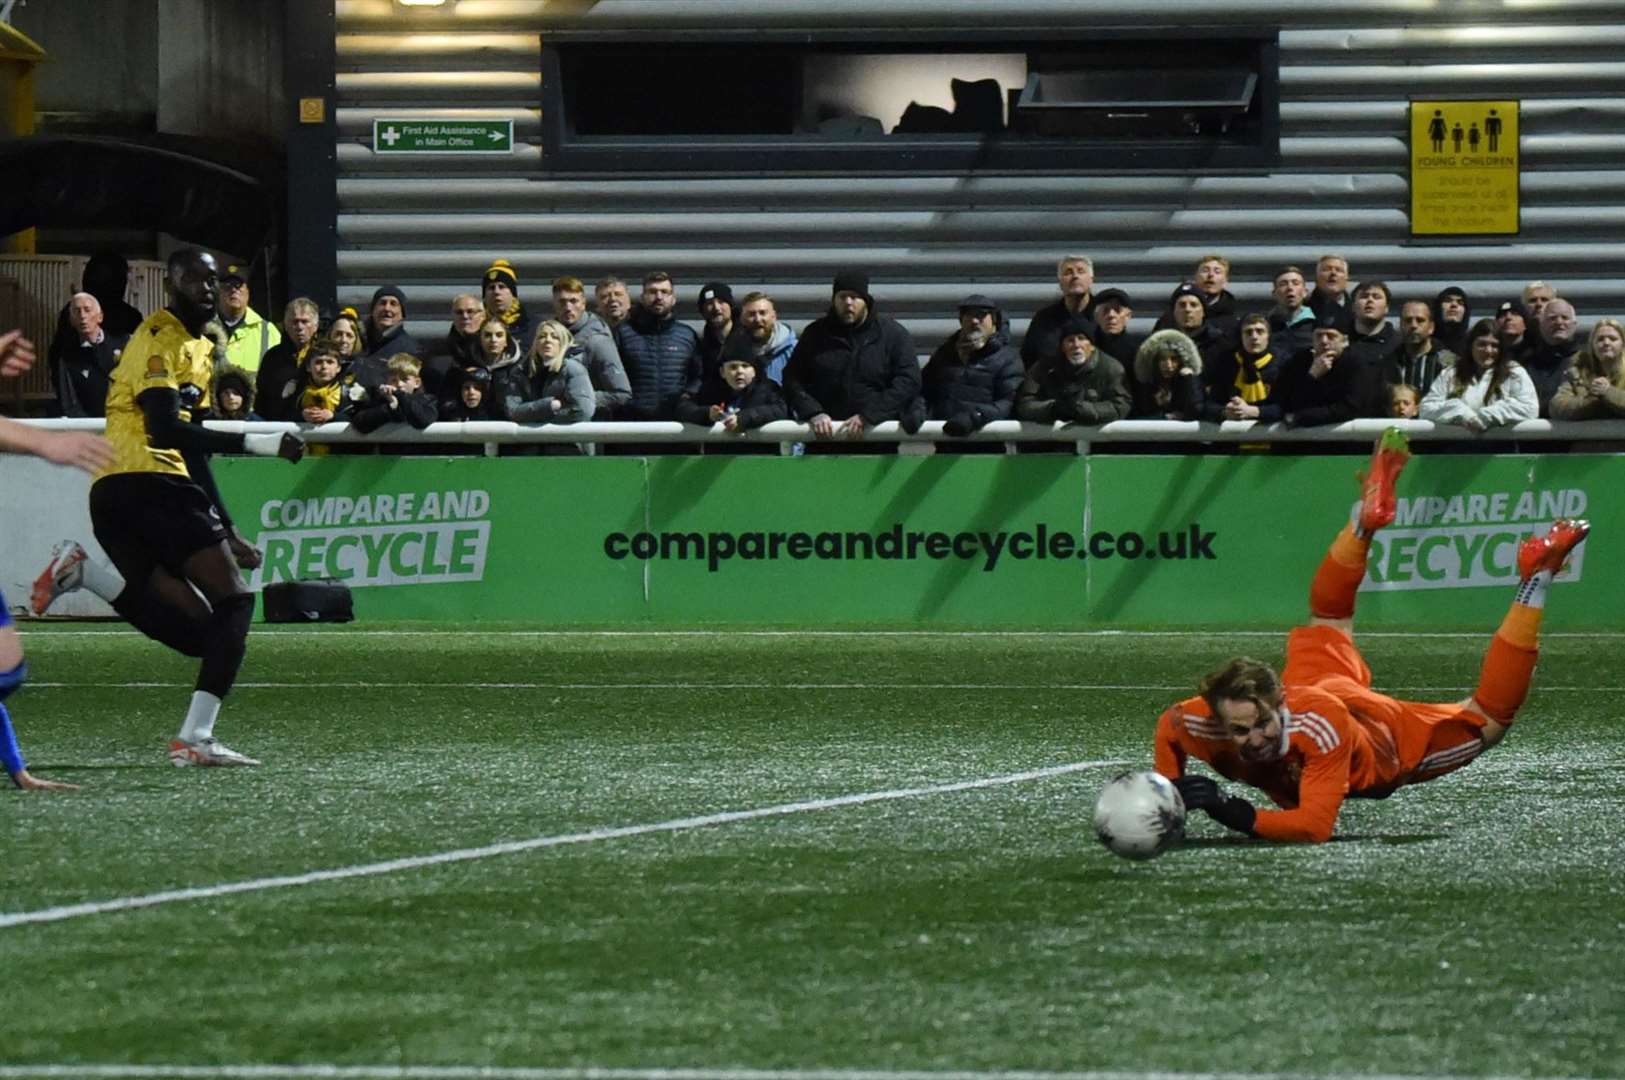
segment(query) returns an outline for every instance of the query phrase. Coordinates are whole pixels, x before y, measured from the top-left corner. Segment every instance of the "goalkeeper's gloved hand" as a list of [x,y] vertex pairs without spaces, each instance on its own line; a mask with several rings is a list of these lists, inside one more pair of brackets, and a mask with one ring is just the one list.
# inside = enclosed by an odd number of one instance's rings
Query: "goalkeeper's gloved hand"
[[1187,775],[1173,781],[1188,810],[1202,809],[1226,828],[1251,835],[1256,817],[1256,808],[1246,799],[1236,796],[1226,796],[1215,781],[1208,777]]
[[279,441],[276,455],[292,463],[298,463],[305,453],[306,445],[304,441],[292,433],[283,432]]

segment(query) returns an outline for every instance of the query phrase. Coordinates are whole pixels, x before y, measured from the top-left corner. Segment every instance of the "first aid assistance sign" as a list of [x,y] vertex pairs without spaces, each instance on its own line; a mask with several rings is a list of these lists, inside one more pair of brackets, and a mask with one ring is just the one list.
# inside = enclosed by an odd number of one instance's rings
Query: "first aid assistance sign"
[[1520,233],[1519,100],[1413,100],[1410,104],[1410,139],[1411,235],[1416,236],[1504,236]]
[[373,151],[378,154],[448,153],[511,153],[513,145],[513,122],[509,120],[389,120],[375,119],[373,129]]

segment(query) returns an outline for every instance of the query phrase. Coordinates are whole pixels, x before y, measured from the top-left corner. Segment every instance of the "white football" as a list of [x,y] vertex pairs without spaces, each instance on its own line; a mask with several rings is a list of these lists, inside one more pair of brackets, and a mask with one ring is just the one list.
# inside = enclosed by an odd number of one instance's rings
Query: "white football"
[[1108,849],[1125,858],[1144,860],[1153,858],[1179,843],[1183,839],[1186,813],[1180,793],[1167,778],[1154,771],[1123,772],[1114,778],[1102,789],[1095,808],[1094,823],[1097,836]]

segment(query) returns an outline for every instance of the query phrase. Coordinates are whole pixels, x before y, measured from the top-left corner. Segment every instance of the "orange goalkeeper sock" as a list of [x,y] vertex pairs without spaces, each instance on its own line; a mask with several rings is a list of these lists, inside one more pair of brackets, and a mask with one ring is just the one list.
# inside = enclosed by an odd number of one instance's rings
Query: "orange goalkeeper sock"
[[1514,605],[1490,644],[1483,661],[1474,699],[1484,712],[1504,726],[1510,726],[1517,711],[1526,699],[1538,654],[1535,642],[1541,610]]
[[1310,613],[1317,618],[1348,619],[1354,614],[1356,593],[1365,573],[1370,541],[1357,535],[1352,525],[1345,525],[1336,537],[1312,580],[1310,591]]

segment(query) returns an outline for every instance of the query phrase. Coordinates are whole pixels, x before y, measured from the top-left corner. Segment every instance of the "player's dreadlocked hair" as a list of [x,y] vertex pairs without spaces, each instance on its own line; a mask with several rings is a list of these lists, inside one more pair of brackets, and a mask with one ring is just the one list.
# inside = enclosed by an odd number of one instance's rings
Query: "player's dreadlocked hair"
[[1247,657],[1237,657],[1229,662],[1225,667],[1204,677],[1198,686],[1199,694],[1217,714],[1219,701],[1253,701],[1263,714],[1277,711],[1282,703],[1283,693],[1279,678],[1268,665]]

